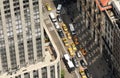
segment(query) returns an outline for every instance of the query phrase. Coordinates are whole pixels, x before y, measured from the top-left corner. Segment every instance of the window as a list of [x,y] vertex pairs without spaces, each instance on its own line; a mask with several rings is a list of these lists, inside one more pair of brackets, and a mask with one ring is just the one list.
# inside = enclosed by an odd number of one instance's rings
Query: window
[[30,78],[30,74],[28,73],[24,73],[24,78]]
[[38,78],[39,77],[38,74],[38,70],[34,70],[33,73],[33,78]]
[[57,68],[58,78],[60,78],[60,70],[59,61],[57,64]]
[[47,78],[47,68],[45,67],[43,68],[42,69],[42,78]]
[[50,68],[51,78],[55,78],[55,70],[54,66],[51,66]]

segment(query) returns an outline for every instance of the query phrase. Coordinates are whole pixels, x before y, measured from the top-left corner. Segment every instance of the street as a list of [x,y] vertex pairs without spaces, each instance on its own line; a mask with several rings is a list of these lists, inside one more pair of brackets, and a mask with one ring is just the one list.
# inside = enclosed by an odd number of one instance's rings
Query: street
[[[83,48],[87,51],[87,55],[85,56],[82,55],[82,54],[81,52],[82,57],[83,58],[77,58],[78,63],[81,59],[82,59],[86,62],[88,70],[89,70],[90,74],[92,77],[93,78],[101,78],[105,76],[109,70],[106,65],[106,63],[103,58],[101,53],[100,52],[99,43],[92,37],[91,33],[88,28],[84,26],[84,23],[80,23],[81,19],[81,17],[75,7],[77,6],[74,4],[70,5],[69,5],[62,8],[60,16],[61,16],[63,21],[67,26],[69,33],[70,31],[69,26],[68,28],[69,23],[73,23],[73,24],[75,28],[76,33],[78,37],[80,44],[78,45],[77,46],[78,49]],[[55,45],[60,53],[62,59],[63,54],[68,53],[67,48],[69,47],[65,47],[65,46],[62,41],[57,32],[57,31],[54,26],[49,17],[49,15],[50,11],[47,11],[45,7],[43,8],[44,12],[44,16],[43,16],[45,24],[45,30],[48,31],[47,33],[49,37],[51,42]],[[65,78],[69,77],[70,78],[81,78],[80,74],[79,73],[79,67],[74,69],[76,70],[69,73],[65,65],[64,64],[63,60],[61,60],[61,70],[64,70],[65,72]],[[56,9],[54,5],[53,4],[52,6],[53,2],[48,0],[49,1],[45,0],[45,2],[49,2],[50,3],[53,10],[51,11],[56,15],[57,15],[56,13]],[[69,43],[73,42],[73,40],[69,40]],[[79,65],[81,66],[80,63]],[[61,23],[60,24],[61,26]]]
[[[44,29],[48,32],[46,32],[48,35],[52,44],[54,44],[54,46],[53,47],[58,49],[59,53],[60,51],[61,59],[64,53],[65,54],[67,51],[63,43],[58,35],[58,34],[50,19],[49,17],[49,13],[45,8],[43,9],[45,13],[43,15],[44,20],[45,24],[44,25]],[[61,68],[62,71],[64,68],[65,74],[65,78],[69,77],[70,78],[78,78],[76,77],[80,78],[79,75],[79,73],[78,72],[74,73],[76,72],[69,73],[67,69],[62,60],[61,61],[61,66],[62,70]],[[53,10],[51,11],[55,13],[56,11],[57,10]],[[53,5],[52,7],[54,7]],[[76,74],[77,74],[77,75],[76,76]]]

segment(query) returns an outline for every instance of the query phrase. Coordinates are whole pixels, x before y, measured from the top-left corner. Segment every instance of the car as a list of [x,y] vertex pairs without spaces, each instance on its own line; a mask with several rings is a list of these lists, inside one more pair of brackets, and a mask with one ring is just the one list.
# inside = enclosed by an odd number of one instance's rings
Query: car
[[45,4],[48,11],[51,11],[52,9],[48,3]]
[[65,32],[69,31],[68,30],[68,28],[67,27],[63,22],[62,27]]
[[87,78],[87,77],[84,71],[80,71],[82,72],[80,73],[82,78]]
[[68,50],[69,53],[72,57],[75,56],[75,55],[71,47],[69,47]]
[[86,64],[83,60],[80,60],[80,63],[82,67],[86,68],[87,65]]
[[86,74],[85,73],[83,68],[81,66],[79,72],[80,72],[81,78],[87,78]]
[[78,50],[77,49],[74,43],[71,44],[71,45],[74,51]]
[[68,39],[72,39],[71,35],[69,35],[71,34],[67,32],[66,35]]
[[60,14],[62,8],[62,4],[58,4],[57,8],[56,11],[57,9],[56,13],[59,14]]
[[73,64],[77,67],[79,67],[79,64],[76,58],[74,57],[72,58]]
[[84,57],[87,53],[85,49],[81,48],[80,49],[80,50],[83,56],[84,54]]
[[63,41],[65,46],[69,46],[69,44],[67,40],[67,38],[62,38]]
[[62,22],[62,17],[61,19],[60,15],[57,16],[58,22]]
[[81,55],[79,51],[77,51],[76,54],[79,59],[81,56]]
[[65,41],[67,42],[64,42],[65,46],[69,46],[69,42]]
[[60,30],[59,28],[58,33],[61,38],[64,38],[65,36],[61,28]]
[[54,25],[56,29],[60,29],[60,26],[58,22],[55,22]]
[[63,42],[67,41],[67,38],[63,37],[65,38],[62,38]]
[[88,70],[89,69],[85,69],[84,71],[87,77],[88,78],[90,78],[90,74]]
[[73,38],[74,41],[77,46],[79,43],[78,37],[75,35]]
[[56,22],[57,22],[57,20],[55,14],[52,12],[50,12],[49,15],[50,18],[53,23]]

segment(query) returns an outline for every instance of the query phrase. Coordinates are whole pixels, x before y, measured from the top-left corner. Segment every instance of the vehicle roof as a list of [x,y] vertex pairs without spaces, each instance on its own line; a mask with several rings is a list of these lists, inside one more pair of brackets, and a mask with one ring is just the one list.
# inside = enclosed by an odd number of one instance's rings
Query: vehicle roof
[[68,64],[70,68],[74,67],[74,63],[73,65],[72,61],[68,61]]
[[63,4],[58,4],[58,5],[57,9],[61,9],[62,5]]
[[72,23],[70,23],[69,26],[71,31],[74,31],[75,30],[74,27]]
[[55,16],[53,12],[50,12],[50,16],[53,18],[55,18]]
[[68,60],[70,59],[70,58],[69,54],[64,54],[64,58]]

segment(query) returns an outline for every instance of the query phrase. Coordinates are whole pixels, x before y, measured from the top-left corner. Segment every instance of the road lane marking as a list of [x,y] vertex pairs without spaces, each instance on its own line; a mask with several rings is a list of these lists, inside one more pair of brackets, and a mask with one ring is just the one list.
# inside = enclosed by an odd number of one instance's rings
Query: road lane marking
[[75,73],[77,76],[77,78],[80,78],[79,74],[75,69]]

